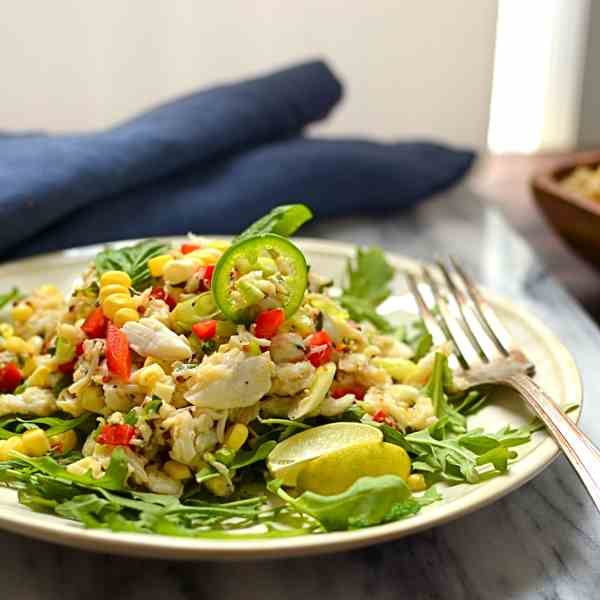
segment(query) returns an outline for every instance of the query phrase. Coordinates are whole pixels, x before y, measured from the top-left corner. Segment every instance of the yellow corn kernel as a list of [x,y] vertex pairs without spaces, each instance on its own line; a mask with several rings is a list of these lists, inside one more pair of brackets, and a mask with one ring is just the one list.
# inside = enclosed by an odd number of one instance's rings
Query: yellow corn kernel
[[248,437],[248,429],[245,424],[237,423],[230,427],[226,434],[224,442],[224,446],[228,448],[233,450],[237,450],[241,448],[246,441]]
[[13,336],[8,338],[4,342],[4,346],[7,351],[15,354],[24,353],[34,354],[33,348],[26,341],[21,338],[17,336]]
[[109,285],[120,285],[129,288],[131,285],[131,279],[127,272],[116,270],[104,272],[100,279],[100,287],[102,288]]
[[222,252],[216,248],[206,247],[208,248],[199,249],[192,252],[186,255],[186,258],[191,259],[198,261],[203,265],[212,265],[216,264],[221,256],[222,256]]
[[152,394],[156,396],[166,403],[170,403],[172,399],[175,390],[175,386],[172,384],[161,382],[156,382],[152,389]]
[[34,457],[44,456],[50,449],[50,442],[42,429],[33,429],[25,432],[22,436],[22,442],[25,454]]
[[133,382],[143,387],[152,388],[157,382],[162,381],[166,378],[166,374],[160,365],[155,363],[145,367],[143,367],[134,373],[131,379]]
[[51,371],[47,366],[39,366],[32,373],[27,380],[27,386],[33,386],[42,387],[46,385],[48,381],[48,377]]
[[231,493],[231,489],[226,480],[222,475],[207,480],[203,483],[211,493],[216,496],[223,497],[227,496]]
[[44,296],[51,296],[60,295],[60,291],[53,285],[47,284],[39,287],[36,291],[37,294]]
[[91,385],[86,387],[80,392],[79,397],[82,406],[85,410],[96,413],[101,413],[105,406],[102,390],[97,386]]
[[0,441],[0,461],[5,461],[10,460],[13,458],[10,454],[11,451],[17,451],[15,452],[25,453],[22,441],[21,436],[13,436],[6,440]]
[[118,327],[122,327],[126,323],[130,321],[136,321],[140,318],[139,314],[136,309],[130,308],[120,308],[115,314],[113,320],[114,324]]
[[164,279],[169,283],[176,285],[184,282],[191,278],[198,269],[199,265],[198,261],[187,258],[176,259],[168,262],[165,266],[163,272]]
[[24,376],[25,377],[29,377],[35,370],[37,366],[35,361],[32,357],[28,357],[25,362],[21,370]]
[[170,255],[160,255],[153,258],[148,261],[148,267],[152,276],[155,277],[160,277],[163,275],[165,267],[174,258]]
[[192,474],[191,470],[187,465],[171,460],[169,460],[164,464],[163,469],[166,474],[171,478],[178,481],[181,480],[185,480],[191,478]]
[[10,325],[6,323],[1,323],[0,326],[0,335],[5,338],[13,337],[14,333],[14,328]]
[[231,244],[229,241],[223,240],[211,240],[206,246],[209,248],[214,248],[222,252],[224,252],[229,248]]
[[127,308],[134,309],[135,307],[133,300],[129,295],[118,293],[117,294],[113,294],[106,298],[102,304],[102,309],[104,313],[109,319],[113,319],[117,311],[123,308]]
[[78,439],[77,435],[74,430],[69,430],[59,434],[51,437],[49,441],[52,447],[58,447],[57,449],[62,453],[68,452],[72,450],[76,447],[78,443]]
[[422,474],[414,473],[408,476],[407,483],[409,488],[414,492],[422,491],[426,489],[426,484],[424,476]]
[[130,290],[125,286],[120,285],[116,284],[111,284],[101,288],[99,294],[99,302],[102,304],[110,295],[119,293],[120,294],[130,295]]
[[40,354],[44,344],[44,339],[40,336],[36,335],[31,337],[27,340],[27,342],[31,347],[33,350],[35,354]]
[[20,303],[11,309],[11,318],[15,321],[26,322],[33,314],[33,308],[29,305],[25,303]]

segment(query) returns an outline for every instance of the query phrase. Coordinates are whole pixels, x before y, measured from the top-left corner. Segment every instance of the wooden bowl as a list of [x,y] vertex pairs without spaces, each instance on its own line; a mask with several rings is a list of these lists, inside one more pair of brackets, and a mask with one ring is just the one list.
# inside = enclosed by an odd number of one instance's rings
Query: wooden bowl
[[575,193],[564,190],[559,183],[577,167],[582,166],[598,166],[600,162],[600,150],[577,154],[577,157],[558,165],[549,172],[542,173],[534,177],[531,182],[531,187],[537,203],[547,220],[574,251],[587,260],[594,266],[600,269],[600,203]]

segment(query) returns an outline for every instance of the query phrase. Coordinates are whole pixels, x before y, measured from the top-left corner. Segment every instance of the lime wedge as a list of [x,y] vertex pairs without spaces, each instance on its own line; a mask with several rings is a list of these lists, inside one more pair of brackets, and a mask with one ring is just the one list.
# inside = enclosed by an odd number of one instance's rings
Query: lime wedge
[[369,425],[351,422],[337,422],[312,428],[289,437],[278,444],[269,455],[267,462],[268,469],[275,478],[282,480],[284,485],[291,486],[296,485],[296,478],[301,469],[310,461],[335,451],[367,442],[381,442],[383,436],[381,430]]
[[336,450],[304,464],[297,476],[297,486],[304,490],[308,490],[323,495],[332,495],[342,493],[361,477],[369,476],[374,477],[382,475],[397,475],[406,481],[410,473],[411,463],[409,456],[403,448],[393,444],[377,441],[372,441]]

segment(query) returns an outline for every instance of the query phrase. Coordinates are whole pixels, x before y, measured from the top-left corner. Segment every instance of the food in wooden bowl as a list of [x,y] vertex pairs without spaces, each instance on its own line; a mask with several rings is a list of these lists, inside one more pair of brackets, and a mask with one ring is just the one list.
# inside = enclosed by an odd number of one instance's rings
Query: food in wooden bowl
[[537,203],[552,226],[577,253],[599,269],[600,266],[600,150],[579,155],[576,159],[560,164],[552,170],[534,177],[531,184]]

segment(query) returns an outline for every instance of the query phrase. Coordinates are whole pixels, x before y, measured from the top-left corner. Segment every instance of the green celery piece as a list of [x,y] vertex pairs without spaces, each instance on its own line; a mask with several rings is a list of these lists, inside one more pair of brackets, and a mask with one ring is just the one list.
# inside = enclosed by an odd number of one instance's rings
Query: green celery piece
[[292,205],[284,205],[276,207],[267,214],[252,224],[236,237],[234,242],[238,242],[261,234],[272,233],[287,237],[293,235],[303,224],[312,219],[313,215],[312,211],[306,206],[302,204],[296,204]]

